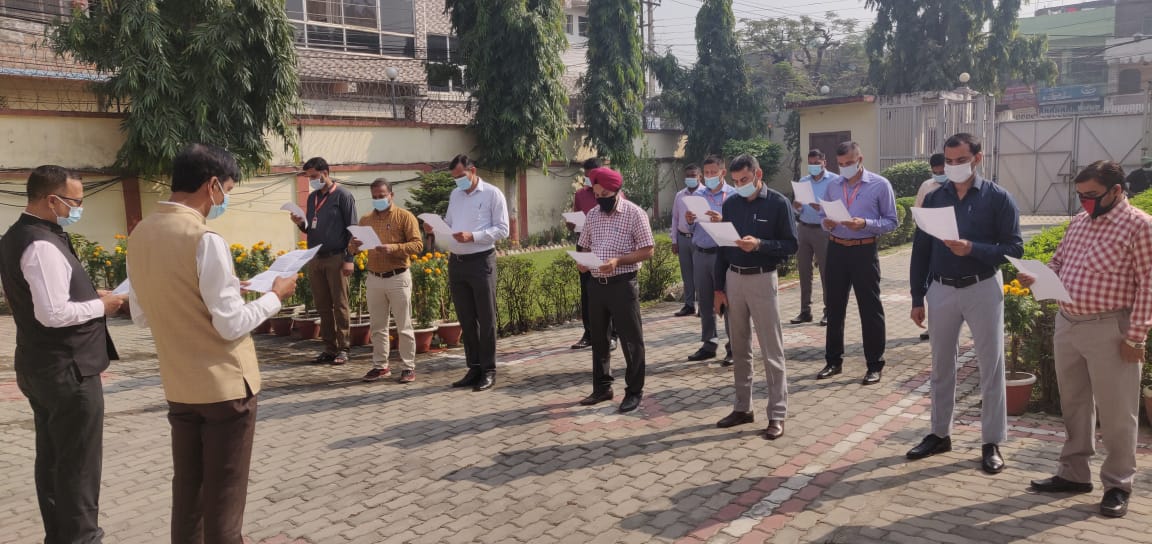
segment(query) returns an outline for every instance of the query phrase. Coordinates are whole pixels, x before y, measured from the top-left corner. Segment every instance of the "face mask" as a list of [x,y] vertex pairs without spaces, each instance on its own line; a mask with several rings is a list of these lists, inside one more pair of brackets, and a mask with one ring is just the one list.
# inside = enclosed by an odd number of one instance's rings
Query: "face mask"
[[215,204],[213,199],[213,203],[206,218],[210,220],[218,218],[225,213],[229,202],[229,195],[223,191],[221,184],[220,189],[224,196],[222,202],[219,204]]
[[325,181],[321,178],[311,178],[309,181],[311,189],[315,191],[322,189],[325,185]]
[[1086,212],[1094,219],[1103,215],[1112,210],[1115,206],[1118,199],[1114,199],[1112,203],[1106,206],[1102,202],[1104,198],[1108,196],[1108,193],[1099,197],[1092,198],[1083,196],[1079,196],[1080,203]]
[[823,170],[823,166],[819,165],[815,165],[809,164],[808,169],[809,174],[814,177],[820,175]]
[[860,169],[859,163],[846,166],[841,166],[840,170],[840,174],[843,178],[848,179],[855,177],[859,173]]
[[591,187],[592,183],[589,177],[585,176],[584,179],[584,186],[587,187]]
[[719,186],[721,182],[720,177],[712,177],[708,178],[705,178],[705,186],[711,190],[715,190]]
[[456,184],[458,189],[467,190],[471,188],[472,182],[470,178],[466,175],[455,179]]
[[746,198],[750,197],[757,192],[757,188],[755,182],[752,182],[737,188],[737,193],[741,196]]
[[79,221],[81,219],[83,208],[78,206],[74,207],[70,205],[60,197],[57,197],[65,206],[69,208],[69,212],[68,216],[62,217],[57,216],[57,222],[59,226],[64,227],[72,225]]
[[963,183],[973,176],[973,169],[971,163],[964,163],[966,164],[950,165],[945,165],[945,177],[954,183]]
[[614,209],[617,203],[617,199],[615,195],[611,197],[597,198],[600,209],[603,213],[611,213]]
[[387,210],[390,206],[390,199],[386,197],[379,199],[372,199],[373,208],[377,211],[383,211]]
[[684,180],[685,186],[689,189],[695,189],[700,185],[697,178],[686,177]]
[[936,183],[942,184],[948,181],[948,177],[947,174],[933,174],[933,178]]

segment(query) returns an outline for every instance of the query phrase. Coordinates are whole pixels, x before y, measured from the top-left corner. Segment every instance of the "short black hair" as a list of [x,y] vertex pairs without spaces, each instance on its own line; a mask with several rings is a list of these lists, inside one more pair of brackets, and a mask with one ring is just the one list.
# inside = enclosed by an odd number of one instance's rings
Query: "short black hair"
[[860,151],[860,147],[858,143],[850,140],[839,143],[836,150],[836,155],[839,157],[848,155],[854,151],[858,152]]
[[825,156],[824,152],[817,148],[812,148],[809,152],[807,156],[809,158],[818,158],[821,160],[825,160],[826,156]]
[[1125,175],[1122,167],[1119,163],[1114,161],[1099,160],[1082,169],[1074,180],[1074,184],[1078,184],[1094,180],[1103,185],[1110,190],[1117,185],[1123,186]]
[[329,165],[325,159],[321,157],[313,157],[304,163],[301,170],[305,170],[313,169],[319,172],[330,172],[330,168]]
[[240,172],[237,162],[231,153],[220,147],[210,144],[189,144],[173,159],[172,172],[172,192],[194,193],[215,176],[222,183],[229,179],[239,182]]
[[935,153],[929,158],[929,163],[931,167],[942,166],[946,165],[945,156],[941,153]]
[[66,186],[68,179],[82,180],[80,175],[63,167],[55,165],[42,165],[33,170],[28,177],[26,189],[28,202],[32,202],[56,193]]
[[966,144],[973,155],[979,154],[982,149],[982,142],[979,137],[973,135],[968,133],[957,133],[946,140],[944,147],[949,148],[959,147]]
[[454,170],[457,165],[461,165],[465,168],[469,168],[476,166],[476,162],[468,157],[468,155],[462,153],[452,158],[452,161],[448,163],[448,170]]
[[732,160],[728,168],[729,172],[739,172],[748,169],[754,171],[760,168],[758,161],[754,156],[747,154],[741,154]]
[[722,158],[715,154],[709,154],[703,161],[703,166],[712,165],[718,165],[722,168],[724,167],[724,163]]
[[582,162],[582,166],[583,170],[587,171],[598,168],[602,167],[602,160],[598,157],[593,157],[587,159]]
[[687,163],[689,164],[685,165],[683,171],[686,173],[690,171],[700,171],[700,167],[697,164],[693,163]]
[[372,182],[370,186],[370,190],[375,189],[379,187],[384,187],[389,194],[393,193],[392,192],[392,184],[387,179],[383,177],[379,177]]

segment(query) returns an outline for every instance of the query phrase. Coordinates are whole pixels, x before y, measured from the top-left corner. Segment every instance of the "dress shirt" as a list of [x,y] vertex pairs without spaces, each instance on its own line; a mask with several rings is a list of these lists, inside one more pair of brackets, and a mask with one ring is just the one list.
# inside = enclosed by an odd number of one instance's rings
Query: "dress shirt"
[[921,183],[915,196],[915,207],[922,207],[926,197],[929,194],[942,186],[942,184],[938,182],[933,178],[930,178]]
[[371,227],[384,245],[399,245],[399,248],[389,252],[381,248],[361,248],[368,249],[367,271],[384,273],[410,266],[410,255],[418,254],[424,249],[417,219],[410,211],[398,208],[394,204],[382,212],[374,210],[361,218],[358,225]]
[[[196,257],[199,288],[203,301],[212,316],[213,326],[224,340],[233,341],[245,335],[281,309],[281,301],[274,293],[268,292],[252,303],[246,303],[242,297],[239,279],[235,276],[231,251],[226,241],[219,235],[209,232],[204,235],[198,243]],[[129,290],[129,301],[133,322],[139,327],[147,327],[147,319],[137,301],[134,289]],[[160,202],[161,205],[183,205],[170,202]]]
[[598,206],[596,197],[591,187],[584,186],[575,192],[573,206],[573,211],[577,211],[586,214],[592,209]]
[[948,182],[939,189],[928,194],[923,204],[925,208],[954,207],[960,238],[971,242],[971,253],[966,256],[957,256],[940,240],[916,229],[910,267],[910,281],[913,307],[921,307],[932,278],[939,276],[957,278],[981,274],[994,271],[1006,261],[1005,256],[1022,257],[1023,245],[1019,224],[1019,213],[1013,198],[1001,187],[976,176],[972,186],[960,201],[954,183]]
[[696,190],[685,187],[676,193],[672,209],[672,213],[670,235],[675,244],[679,233],[686,233],[690,234],[692,231],[691,226],[686,222],[685,217],[687,210],[686,206],[683,201],[684,197],[694,195]]
[[[654,240],[647,213],[637,205],[621,198],[612,213],[603,213],[598,206],[589,212],[578,243],[579,248],[589,249],[602,261],[606,261],[624,256],[643,248],[654,246]],[[638,271],[641,267],[640,263],[625,265],[618,265],[615,270],[613,276]],[[590,271],[594,277],[606,277],[593,267]]]
[[[834,180],[842,180],[842,177],[833,172],[825,170],[822,176],[819,180],[815,180],[812,176],[804,176],[800,181],[801,183],[808,182],[812,184],[813,194],[818,199],[825,197],[827,186]],[[810,205],[806,204],[802,206],[798,219],[802,222],[808,224],[821,225],[822,218],[817,210]]]
[[1125,310],[1130,310],[1130,324],[1126,334],[1127,339],[1134,342],[1144,342],[1152,325],[1152,217],[1132,205],[1125,198],[1107,213],[1093,220],[1085,211],[1073,218],[1049,265],[1058,275],[1070,294],[1073,303],[1060,302],[1061,311],[1071,315],[1086,315]]
[[[866,226],[858,232],[840,224],[829,231],[833,236],[843,239],[863,239],[882,235],[892,231],[898,226],[898,219],[892,187],[887,179],[864,169],[861,179],[856,186],[849,187],[848,181],[842,177],[829,183],[823,199],[829,201],[839,200],[843,201],[851,217],[866,219]],[[826,214],[821,210],[821,219],[826,218]]]
[[[735,188],[725,182],[715,192],[703,186],[692,195],[705,198],[708,203],[711,210],[719,214],[723,215],[723,205],[727,198],[731,197],[735,197]],[[693,235],[692,241],[694,246],[705,249],[715,248],[719,246],[714,240],[699,224],[704,221],[710,221],[710,217],[697,217],[695,221],[689,226]]]
[[471,232],[474,239],[472,243],[459,243],[451,236],[445,242],[452,254],[469,254],[478,253],[494,249],[496,242],[507,237],[509,233],[509,218],[503,193],[494,186],[480,179],[471,193],[458,188],[451,191],[449,205],[443,221],[452,228],[453,233],[464,232]]
[[105,312],[103,302],[99,299],[88,301],[71,301],[69,296],[72,268],[65,257],[57,247],[46,241],[35,241],[25,249],[20,261],[20,268],[29,286],[32,299],[35,319],[48,328],[62,328],[78,325],[103,316]]
[[[335,185],[326,193],[322,193],[323,189],[314,191],[308,196],[304,228],[300,229],[307,234],[307,244],[309,248],[323,244],[319,257],[342,253],[346,262],[352,262],[353,256],[346,251],[352,236],[346,227],[357,224],[357,216],[354,197],[350,191],[342,186]],[[311,227],[315,220],[316,228]]]
[[716,260],[715,277],[715,290],[722,291],[726,288],[727,271],[730,265],[741,267],[776,267],[798,251],[797,234],[793,207],[785,196],[765,186],[751,201],[737,194],[727,200],[723,207],[725,221],[731,222],[741,238],[749,235],[760,239],[759,249],[747,253],[742,248],[729,246],[721,247]]

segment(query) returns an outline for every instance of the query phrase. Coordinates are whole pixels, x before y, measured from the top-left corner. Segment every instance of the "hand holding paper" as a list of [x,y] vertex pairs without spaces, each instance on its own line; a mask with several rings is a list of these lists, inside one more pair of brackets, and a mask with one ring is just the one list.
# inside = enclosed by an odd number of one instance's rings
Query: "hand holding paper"
[[430,213],[419,214],[418,218],[423,220],[426,224],[431,226],[435,235],[446,240],[451,237],[453,233],[451,228],[440,216]]
[[812,187],[812,183],[808,182],[792,182],[793,191],[795,196],[794,201],[799,202],[802,204],[814,204],[818,203]]
[[598,268],[604,264],[594,253],[590,252],[567,251],[568,255],[572,257],[579,265],[592,269]]
[[295,250],[282,255],[275,260],[268,270],[249,279],[246,289],[253,292],[266,292],[271,290],[276,277],[289,277],[294,276],[318,253],[322,246],[318,245],[310,249],[304,250]]
[[838,200],[829,201],[821,199],[819,202],[826,217],[839,223],[842,222],[852,221],[852,217],[845,206],[842,201]]
[[384,245],[371,227],[367,226],[352,225],[347,227],[353,237],[361,243],[361,250],[370,250]]
[[575,232],[582,232],[586,217],[586,214],[579,212],[566,212],[562,214],[566,221],[575,225]]
[[733,223],[729,222],[721,222],[717,223],[705,222],[701,222],[700,225],[713,239],[719,246],[737,247],[737,241],[741,238],[735,229]]
[[1056,273],[1040,261],[1032,260],[1022,260],[1007,256],[1008,261],[1019,270],[1036,279],[1031,288],[1034,298],[1038,300],[1053,299],[1063,302],[1069,303],[1073,302],[1070,295]]
[[126,279],[118,285],[110,294],[117,295],[125,295],[129,294],[130,289],[130,285],[129,280]]
[[918,228],[928,234],[943,241],[955,241],[960,240],[954,206],[938,208],[924,208],[912,207],[911,210]]
[[292,202],[287,202],[281,206],[281,210],[289,211],[290,213],[299,217],[302,219],[305,218],[305,212],[296,204]]
[[707,201],[704,197],[693,195],[683,197],[683,201],[687,210],[696,215],[698,221],[705,217],[711,208]]

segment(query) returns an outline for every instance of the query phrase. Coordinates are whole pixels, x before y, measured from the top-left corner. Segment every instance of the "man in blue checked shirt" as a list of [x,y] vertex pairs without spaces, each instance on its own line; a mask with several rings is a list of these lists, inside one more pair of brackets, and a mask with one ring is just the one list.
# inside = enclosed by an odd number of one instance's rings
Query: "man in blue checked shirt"
[[[701,348],[688,357],[688,361],[702,361],[715,358],[718,346],[718,329],[716,315],[713,305],[713,294],[717,283],[715,267],[718,248],[717,242],[698,224],[697,220],[717,222],[722,221],[722,209],[725,201],[736,190],[725,182],[725,171],[723,161],[719,156],[711,155],[704,160],[702,168],[705,185],[694,194],[707,200],[710,208],[707,218],[698,218],[690,211],[686,212],[685,217],[692,230],[694,277],[701,321]],[[731,346],[728,342],[723,367],[732,365]]]
[[[827,290],[825,284],[826,273],[825,262],[828,243],[828,234],[822,230],[819,204],[803,204],[794,201],[793,206],[798,216],[797,236],[799,247],[797,255],[801,289],[801,313],[791,320],[791,324],[807,323],[813,321],[813,315],[811,310],[813,275],[814,263],[819,271],[822,290],[822,300],[824,307],[819,324],[824,327],[827,323]],[[826,169],[826,158],[824,152],[813,147],[808,154],[807,161],[808,175],[801,178],[800,183],[811,183],[814,196],[822,198],[829,183],[843,179],[839,175]]]

